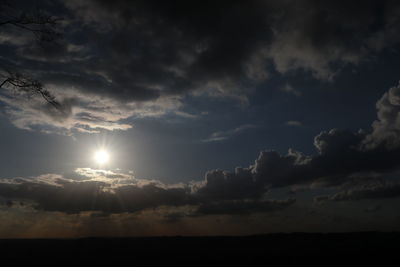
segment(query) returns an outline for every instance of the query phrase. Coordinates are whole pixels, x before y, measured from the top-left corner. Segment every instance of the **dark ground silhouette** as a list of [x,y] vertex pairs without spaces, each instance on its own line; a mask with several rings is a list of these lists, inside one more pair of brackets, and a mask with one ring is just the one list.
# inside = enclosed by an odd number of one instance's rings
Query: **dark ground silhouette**
[[151,265],[212,266],[216,265],[223,266],[239,265],[244,266],[268,266],[286,264],[290,266],[299,266],[303,264],[322,266],[333,265],[346,265],[363,266],[367,265],[382,266],[400,266],[400,233],[364,232],[366,233],[347,233],[315,234],[303,233],[262,235],[239,237],[171,237],[105,238],[59,239],[6,239],[0,240],[1,258],[15,263],[20,261],[33,262],[49,262],[56,266],[60,264],[91,264],[105,263],[111,266],[146,266]]

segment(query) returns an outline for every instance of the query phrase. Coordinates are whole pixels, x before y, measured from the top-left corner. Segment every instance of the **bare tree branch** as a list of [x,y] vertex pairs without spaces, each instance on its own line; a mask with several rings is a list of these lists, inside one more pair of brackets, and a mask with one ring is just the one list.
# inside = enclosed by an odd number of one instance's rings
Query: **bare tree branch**
[[27,93],[36,93],[42,96],[45,100],[56,108],[58,109],[61,105],[56,101],[54,96],[46,89],[43,86],[40,82],[32,78],[27,76],[20,73],[13,73],[9,72],[9,74],[7,78],[0,84],[0,88],[8,85],[21,91]]
[[36,38],[39,42],[51,42],[56,40],[61,37],[61,33],[60,33],[53,28],[63,19],[51,16],[38,12],[39,13],[30,14],[22,13],[17,16],[12,17],[2,21],[0,21],[0,26],[4,26],[9,25],[28,31],[34,34]]
[[[14,8],[12,3],[6,0],[2,3],[0,3],[0,27],[4,27],[9,26],[18,28],[26,32],[30,32],[34,34],[39,44],[43,45],[44,42],[51,43],[55,41],[61,37],[61,33],[56,30],[56,26],[62,19],[48,15],[38,10],[34,12],[27,13]],[[58,109],[60,105],[55,99],[55,98],[40,82],[29,76],[15,71],[3,71],[7,73],[0,84],[0,88],[11,87],[25,93],[35,93],[40,95],[49,103]]]

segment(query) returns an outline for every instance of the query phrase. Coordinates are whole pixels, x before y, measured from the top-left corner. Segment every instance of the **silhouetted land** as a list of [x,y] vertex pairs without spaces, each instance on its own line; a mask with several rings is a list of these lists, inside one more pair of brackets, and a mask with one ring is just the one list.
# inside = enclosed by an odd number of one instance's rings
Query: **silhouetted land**
[[335,265],[346,265],[350,263],[355,266],[371,265],[380,266],[400,266],[400,233],[364,232],[366,233],[347,233],[315,234],[303,233],[262,235],[239,237],[167,237],[123,238],[93,238],[71,239],[14,239],[0,240],[1,260],[36,262],[52,262],[56,265],[63,263],[71,264],[94,263],[110,263],[112,267],[119,263],[129,266],[146,266],[156,264],[160,266],[172,264],[173,265],[192,266],[197,265],[208,266],[217,264],[221,266],[237,265],[246,266],[266,266],[272,264],[285,264],[290,263],[297,266],[301,263],[320,266]]

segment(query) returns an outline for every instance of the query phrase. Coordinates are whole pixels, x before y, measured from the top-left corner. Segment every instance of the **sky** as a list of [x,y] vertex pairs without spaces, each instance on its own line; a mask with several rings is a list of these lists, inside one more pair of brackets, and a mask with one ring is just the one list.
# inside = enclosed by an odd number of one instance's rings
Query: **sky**
[[[282,232],[400,231],[400,180],[400,68],[400,5],[398,1],[372,0],[361,1],[267,0],[226,1],[86,0],[27,1],[17,0],[0,3],[0,77],[2,81],[17,73],[37,81],[55,98],[56,106],[46,100],[39,94],[4,83],[0,91],[0,238],[70,238],[92,236],[221,235],[241,235]],[[94,157],[99,150],[108,153],[109,160],[102,164]],[[32,18],[55,18],[55,23],[34,24]],[[55,39],[45,39],[51,33],[58,33]]]

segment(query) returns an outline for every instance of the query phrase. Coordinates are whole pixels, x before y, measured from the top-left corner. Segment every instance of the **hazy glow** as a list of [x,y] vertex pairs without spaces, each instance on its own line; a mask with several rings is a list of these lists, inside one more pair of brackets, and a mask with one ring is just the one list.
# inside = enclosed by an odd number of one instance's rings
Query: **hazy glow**
[[108,155],[107,151],[103,150],[100,150],[95,153],[95,157],[94,157],[96,162],[99,164],[104,164],[108,162],[110,157],[109,158],[109,153]]

